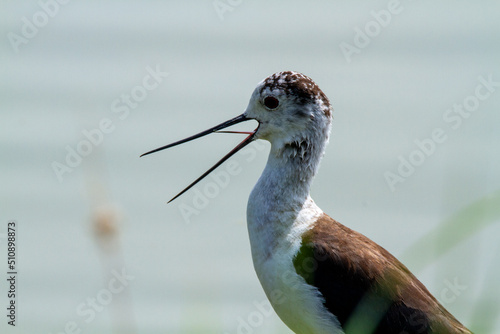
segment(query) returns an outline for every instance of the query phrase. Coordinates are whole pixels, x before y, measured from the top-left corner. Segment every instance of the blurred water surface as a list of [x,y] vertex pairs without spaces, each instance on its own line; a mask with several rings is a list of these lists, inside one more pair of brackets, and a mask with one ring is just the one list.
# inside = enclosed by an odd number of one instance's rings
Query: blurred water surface
[[[322,2],[178,1],[73,1],[56,6],[54,1],[3,1],[0,9],[2,37],[0,96],[1,199],[0,204],[0,261],[6,273],[6,226],[11,218],[18,223],[18,322],[15,329],[1,321],[2,333],[114,333],[290,333],[277,317],[265,307],[265,297],[252,267],[245,218],[246,199],[265,165],[269,144],[256,142],[219,168],[217,173],[171,204],[165,203],[243,138],[219,134],[141,159],[138,155],[241,114],[256,84],[265,77],[280,70],[297,70],[313,78],[330,98],[335,109],[332,137],[311,194],[321,208],[334,218],[372,238],[404,261],[455,316],[478,332],[500,332],[498,301],[500,216],[486,212],[497,202],[487,200],[500,189],[500,132],[499,3],[494,1],[401,1],[388,18],[390,2]],[[437,128],[444,140],[419,159],[411,174],[391,187],[385,178],[388,171],[397,174],[402,159],[418,158],[419,143],[428,142]],[[108,294],[110,280],[124,270],[130,279],[120,292]],[[88,153],[80,161],[73,156],[74,167],[67,167],[67,155],[78,148]],[[472,205],[472,215],[463,223],[451,217]],[[22,36],[26,20],[39,25],[28,39]],[[6,280],[0,282],[0,305],[7,306]],[[346,58],[340,46],[348,44],[358,50]],[[414,248],[424,238],[426,258]],[[465,103],[471,111],[448,112]],[[371,29],[362,48],[360,32]],[[478,89],[489,97],[473,100]],[[250,130],[256,124],[243,124],[240,128]],[[97,143],[85,147],[88,136]],[[451,228],[439,229],[451,220]],[[449,288],[456,281],[461,289]]]

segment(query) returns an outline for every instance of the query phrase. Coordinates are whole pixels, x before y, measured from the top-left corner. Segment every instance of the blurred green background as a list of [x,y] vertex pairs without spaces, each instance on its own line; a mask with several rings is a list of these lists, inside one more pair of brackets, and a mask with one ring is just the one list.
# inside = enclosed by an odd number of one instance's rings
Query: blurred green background
[[[332,137],[311,194],[320,207],[332,217],[370,237],[402,260],[455,316],[478,333],[500,333],[499,309],[500,163],[500,46],[499,3],[495,1],[317,1],[266,2],[262,1],[3,1],[0,5],[1,28],[0,153],[0,277],[7,277],[7,222],[15,219],[18,228],[17,327],[7,326],[7,280],[0,281],[0,333],[291,333],[269,308],[252,266],[245,220],[246,201],[266,162],[269,144],[256,142],[232,158],[198,186],[167,206],[166,202],[242,140],[239,136],[216,134],[176,148],[139,159],[140,154],[209,127],[242,113],[257,82],[276,71],[295,70],[312,77],[329,97],[335,109]],[[437,129],[441,142],[428,143]],[[243,124],[240,129],[253,130],[255,124]]]

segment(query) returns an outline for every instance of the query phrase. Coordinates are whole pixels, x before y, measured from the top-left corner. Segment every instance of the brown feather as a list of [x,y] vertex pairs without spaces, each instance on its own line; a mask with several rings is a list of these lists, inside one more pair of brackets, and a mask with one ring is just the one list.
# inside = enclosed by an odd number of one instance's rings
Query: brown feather
[[438,302],[426,288],[405,266],[386,250],[365,236],[339,223],[324,213],[315,223],[312,229],[303,235],[301,248],[294,261],[297,272],[305,278],[308,283],[317,287],[325,299],[325,306],[336,315],[344,328],[351,320],[358,309],[357,315],[366,320],[368,311],[375,323],[376,333],[471,333]]

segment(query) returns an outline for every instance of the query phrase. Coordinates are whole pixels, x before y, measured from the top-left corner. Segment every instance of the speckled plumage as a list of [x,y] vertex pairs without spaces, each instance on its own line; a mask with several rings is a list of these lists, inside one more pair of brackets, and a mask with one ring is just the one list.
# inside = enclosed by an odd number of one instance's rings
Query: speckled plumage
[[275,73],[263,80],[259,90],[260,95],[263,96],[276,93],[284,93],[298,105],[303,106],[307,104],[313,103],[318,105],[328,118],[331,116],[331,107],[329,99],[327,97],[313,80],[307,76],[298,72],[288,71]]

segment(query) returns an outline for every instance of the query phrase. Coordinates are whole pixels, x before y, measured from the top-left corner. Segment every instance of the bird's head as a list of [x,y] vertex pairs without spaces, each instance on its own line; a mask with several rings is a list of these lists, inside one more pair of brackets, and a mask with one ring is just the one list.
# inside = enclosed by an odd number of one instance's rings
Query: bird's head
[[[311,169],[314,175],[329,135],[332,116],[332,110],[329,100],[312,79],[300,73],[291,71],[275,73],[259,83],[252,94],[248,105],[244,113],[236,117],[195,135],[145,153],[142,156],[175,146],[215,132],[222,133],[240,133],[249,135],[243,141],[225,156],[216,164],[171,200],[175,199],[197,183],[230,157],[255,139],[261,139],[268,140],[271,144],[271,153],[286,162],[293,160],[297,163]],[[222,131],[228,127],[247,120],[256,120],[260,125],[252,132]]]
[[332,116],[332,109],[329,101],[326,96],[312,79],[298,72],[287,71],[273,74],[259,83],[251,96],[248,106],[243,115],[250,119],[258,120],[259,126],[253,138],[268,140],[272,145],[274,151],[282,153],[288,150],[303,146],[304,150],[310,149],[311,145],[322,146],[328,139]]

